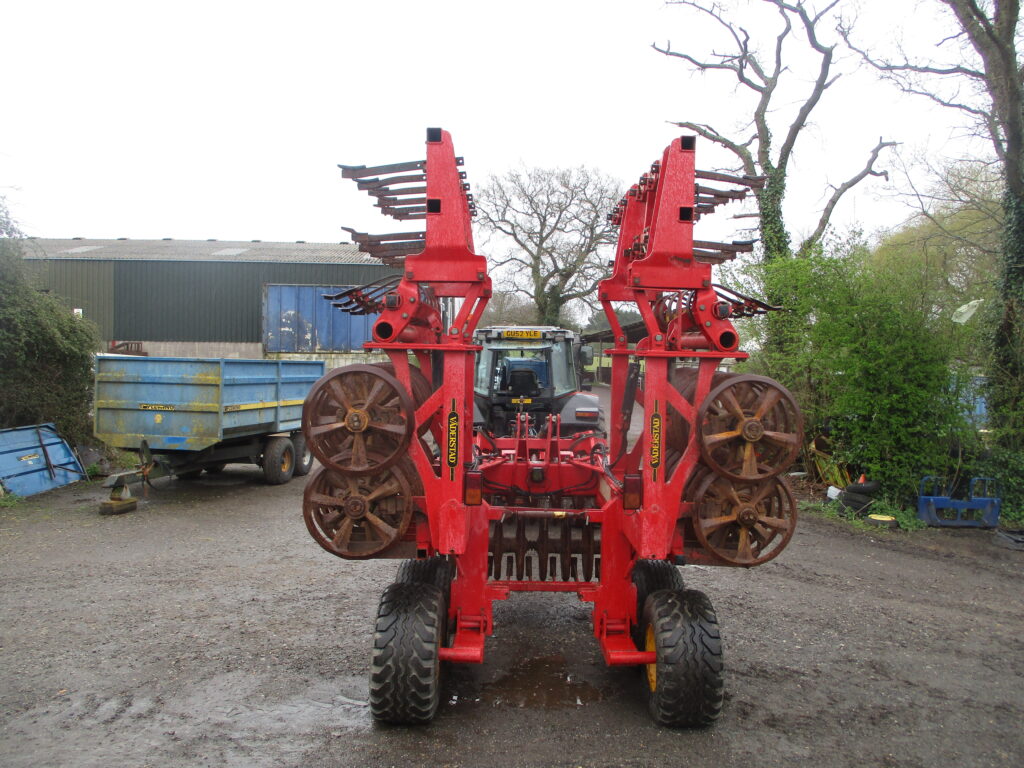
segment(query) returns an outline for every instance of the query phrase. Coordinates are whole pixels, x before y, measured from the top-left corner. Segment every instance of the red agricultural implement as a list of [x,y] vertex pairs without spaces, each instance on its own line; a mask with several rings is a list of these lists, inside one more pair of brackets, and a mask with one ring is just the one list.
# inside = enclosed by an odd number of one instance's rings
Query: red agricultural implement
[[[350,231],[361,249],[401,268],[402,276],[331,297],[344,311],[379,313],[368,348],[386,353],[390,362],[336,368],[316,384],[305,402],[303,426],[308,444],[322,465],[305,487],[304,516],[311,535],[325,550],[344,559],[403,558],[396,580],[381,598],[374,639],[369,703],[376,718],[395,723],[426,723],[438,709],[440,662],[481,663],[493,622],[492,604],[517,592],[571,592],[592,605],[593,630],[608,665],[640,665],[652,715],[661,724],[680,726],[707,725],[718,716],[723,702],[722,649],[714,608],[704,593],[684,587],[679,564],[753,567],[774,558],[790,541],[796,522],[796,504],[782,472],[796,458],[802,441],[802,417],[790,393],[769,378],[719,372],[723,360],[744,358],[732,320],[774,308],[712,284],[712,266],[751,248],[751,244],[694,241],[693,224],[720,204],[741,198],[762,180],[695,170],[695,138],[675,139],[611,214],[620,231],[613,271],[598,290],[613,333],[610,435],[594,430],[565,435],[558,413],[517,412],[499,437],[474,417],[476,326],[492,290],[485,257],[474,253],[471,226],[474,205],[447,131],[427,129],[426,160],[374,167],[341,166],[388,216],[426,223],[423,231],[376,235]],[[631,347],[611,307],[621,302],[635,303],[646,327],[643,340]],[[633,444],[627,439],[634,403],[643,409],[644,428]]]

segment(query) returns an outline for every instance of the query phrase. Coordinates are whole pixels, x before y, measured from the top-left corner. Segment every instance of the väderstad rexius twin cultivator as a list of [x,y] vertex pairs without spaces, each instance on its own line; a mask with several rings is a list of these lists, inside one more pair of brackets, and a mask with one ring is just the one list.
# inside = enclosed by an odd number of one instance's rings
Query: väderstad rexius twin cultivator
[[[343,559],[402,558],[396,580],[381,597],[373,644],[369,705],[376,719],[394,723],[429,722],[438,708],[440,663],[482,663],[486,636],[493,631],[492,603],[516,592],[573,592],[592,605],[593,630],[608,665],[639,665],[654,720],[672,726],[706,726],[718,716],[723,702],[723,658],[716,616],[707,595],[684,586],[678,564],[754,567],[775,557],[793,537],[796,503],[782,473],[799,454],[803,419],[790,393],[769,378],[717,372],[722,360],[744,358],[732,320],[773,308],[712,284],[711,268],[752,245],[694,241],[693,224],[720,204],[739,199],[762,180],[696,170],[694,137],[676,139],[611,214],[620,231],[612,275],[600,284],[599,295],[615,338],[611,356],[611,402],[618,411],[608,423],[610,435],[585,426],[567,435],[562,408],[513,408],[499,431],[488,418],[489,373],[474,377],[479,351],[473,334],[492,290],[485,257],[475,254],[470,226],[475,207],[448,132],[428,128],[425,160],[373,167],[340,166],[391,217],[425,222],[425,231],[372,235],[349,230],[362,250],[402,269],[401,276],[328,297],[344,311],[379,314],[368,348],[386,353],[390,362],[333,369],[314,386],[305,402],[303,428],[309,446],[323,465],[307,482],[303,514],[312,537],[327,551]],[[644,321],[645,337],[631,348],[612,308],[614,302],[634,302]],[[633,446],[627,439],[634,402],[643,409],[644,430]],[[537,332],[538,360],[559,342]],[[517,345],[529,341],[529,330],[518,330]]]

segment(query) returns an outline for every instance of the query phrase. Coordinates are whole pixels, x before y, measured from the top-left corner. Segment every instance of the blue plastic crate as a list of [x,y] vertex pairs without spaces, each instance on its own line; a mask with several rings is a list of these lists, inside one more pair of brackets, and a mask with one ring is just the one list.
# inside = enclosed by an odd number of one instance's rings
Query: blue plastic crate
[[0,482],[6,490],[19,496],[29,496],[69,484],[83,478],[85,473],[75,454],[57,432],[53,423],[0,430]]
[[971,478],[968,499],[955,499],[950,496],[951,489],[947,488],[944,479],[933,476],[926,476],[921,480],[918,504],[918,518],[931,526],[942,527],[969,527],[994,528],[998,526],[1001,504],[997,482],[994,478],[979,477]]

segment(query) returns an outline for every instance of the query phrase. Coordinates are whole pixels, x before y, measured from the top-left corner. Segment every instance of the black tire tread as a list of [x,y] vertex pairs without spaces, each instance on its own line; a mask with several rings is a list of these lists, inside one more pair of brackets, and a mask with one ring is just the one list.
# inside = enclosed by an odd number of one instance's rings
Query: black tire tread
[[632,580],[636,588],[637,600],[637,624],[633,626],[633,638],[638,647],[642,645],[643,639],[642,623],[644,607],[647,597],[654,592],[660,590],[681,590],[685,589],[684,581],[678,568],[668,561],[639,559],[635,562],[632,574]]
[[[293,453],[294,463],[293,476],[300,477],[308,475],[312,469],[315,459],[311,452],[307,451],[305,436],[300,433],[296,433],[291,437],[294,454]],[[308,460],[303,460],[307,457],[305,456],[308,452]]]
[[724,700],[723,649],[716,616],[710,601],[704,593],[696,590],[660,590],[649,595],[644,610],[644,626],[653,625],[657,658],[657,684],[654,692],[647,685],[649,710],[654,720],[663,725],[675,727],[705,727],[713,723],[720,715]]
[[452,578],[450,563],[444,557],[430,557],[432,558],[406,560],[401,562],[395,579],[395,583],[427,583],[436,585],[447,596]]
[[440,696],[438,651],[443,642],[444,623],[441,619],[443,602],[441,590],[433,584],[413,582],[392,584],[385,591],[380,601],[376,623],[371,667],[369,697],[370,709],[375,718],[386,723],[413,725],[431,722],[436,712]]
[[[290,438],[281,436],[269,438],[265,445],[263,456],[263,469],[265,481],[271,485],[285,484],[291,480],[295,467],[295,456],[294,447]],[[288,450],[292,451],[291,469],[286,472],[281,470],[281,461]]]

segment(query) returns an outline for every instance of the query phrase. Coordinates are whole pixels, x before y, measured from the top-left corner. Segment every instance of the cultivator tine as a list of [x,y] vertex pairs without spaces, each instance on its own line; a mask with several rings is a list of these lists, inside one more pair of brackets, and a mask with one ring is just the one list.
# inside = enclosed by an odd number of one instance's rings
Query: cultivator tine
[[337,165],[341,169],[343,178],[356,179],[417,170],[421,171],[425,170],[426,160],[419,160],[369,167],[361,165],[357,166],[350,166],[341,164]]
[[413,174],[382,179],[378,178],[366,179],[357,182],[357,189],[368,191],[395,184],[422,182],[426,180],[426,174]]
[[350,289],[334,294],[324,294],[323,298],[332,301],[332,305],[340,309],[347,314],[360,315],[378,313],[383,304],[382,297],[387,293],[395,288],[400,280],[398,276],[389,276],[370,283],[363,286]]
[[700,262],[718,264],[735,258],[738,253],[747,253],[752,252],[755,240],[743,241],[734,241],[730,243],[724,243],[709,241],[695,241],[693,243],[693,254],[695,259]]
[[386,264],[392,266],[401,264],[406,256],[423,251],[425,240],[425,232],[408,232],[374,235],[363,233],[348,227],[342,227],[357,245],[359,250],[378,258]]
[[729,303],[731,307],[730,316],[738,318],[765,314],[770,311],[781,311],[783,307],[771,305],[718,284],[713,284],[712,287],[719,298]]
[[754,189],[763,189],[766,180],[764,176],[740,176],[718,172],[699,170],[699,169],[694,172],[695,177],[701,179],[731,183],[748,187]]

